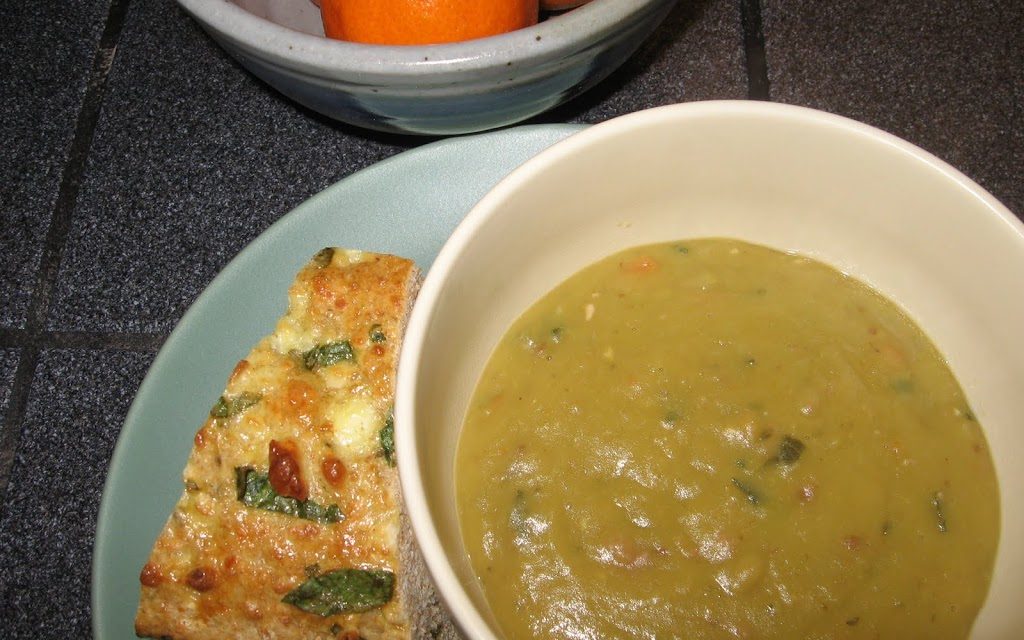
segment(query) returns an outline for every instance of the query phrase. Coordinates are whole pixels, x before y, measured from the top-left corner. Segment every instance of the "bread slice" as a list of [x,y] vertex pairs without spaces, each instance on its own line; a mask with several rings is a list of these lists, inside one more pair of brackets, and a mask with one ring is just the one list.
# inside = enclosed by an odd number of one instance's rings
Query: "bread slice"
[[141,594],[135,625],[138,636],[179,640],[356,638],[389,639],[456,637],[449,620],[439,606],[402,511],[395,461],[391,410],[401,336],[420,280],[415,264],[399,257],[326,248],[301,270],[289,291],[289,309],[272,334],[263,340],[234,368],[223,394],[195,436],[193,449],[183,474],[184,490],[140,574]]

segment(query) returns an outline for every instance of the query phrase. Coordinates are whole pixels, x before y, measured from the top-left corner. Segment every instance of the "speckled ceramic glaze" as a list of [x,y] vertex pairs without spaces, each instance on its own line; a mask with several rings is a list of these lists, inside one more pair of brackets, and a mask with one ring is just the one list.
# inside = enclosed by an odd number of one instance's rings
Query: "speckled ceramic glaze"
[[233,57],[259,77],[289,97],[333,119],[372,129],[422,134],[447,135],[486,130],[517,122],[546,110],[588,89],[619,66],[662,20],[676,0],[598,0],[525,29],[498,36],[452,44],[423,46],[376,46],[335,41],[323,38],[318,9],[308,0],[178,0]]

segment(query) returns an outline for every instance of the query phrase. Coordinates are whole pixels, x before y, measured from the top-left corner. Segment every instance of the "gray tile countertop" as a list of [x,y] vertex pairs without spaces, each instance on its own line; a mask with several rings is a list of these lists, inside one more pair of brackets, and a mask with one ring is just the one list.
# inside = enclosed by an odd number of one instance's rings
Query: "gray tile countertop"
[[[373,163],[424,143],[423,139],[371,133],[331,123],[278,95],[228,58],[171,0],[91,0],[73,3],[48,1],[8,4],[0,31],[0,132],[5,151],[0,156],[0,618],[3,638],[81,638],[90,636],[89,573],[99,500],[110,456],[132,398],[162,342],[195,298],[234,255],[290,209],[327,186]],[[532,121],[593,123],[655,105],[716,98],[755,98],[809,106],[858,119],[901,136],[950,162],[985,187],[1020,217],[1024,214],[1024,4],[1016,0],[948,0],[893,3],[880,0],[682,0],[660,29],[624,67],[587,94]]]

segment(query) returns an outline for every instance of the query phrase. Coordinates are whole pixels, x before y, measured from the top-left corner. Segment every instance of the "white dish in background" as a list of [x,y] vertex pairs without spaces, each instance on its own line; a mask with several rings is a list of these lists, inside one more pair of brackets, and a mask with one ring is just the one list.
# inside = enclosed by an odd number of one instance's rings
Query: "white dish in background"
[[1024,503],[1017,489],[1024,483],[1021,379],[1024,375],[1024,226],[998,201],[956,170],[913,145],[866,125],[804,108],[757,102],[704,102],[664,107],[625,116],[593,127],[546,150],[509,175],[474,208],[443,247],[421,291],[410,322],[400,363],[396,409],[396,434],[403,491],[418,540],[440,592],[469,638],[494,639],[496,630],[461,543],[453,479],[455,450],[467,404],[488,356],[511,322],[548,290],[584,266],[628,246],[693,237],[730,237],[808,255],[864,281],[907,310],[947,358],[988,436],[1001,489],[1001,540],[988,599],[975,624],[974,638],[1018,638],[1024,618]]
[[371,129],[433,135],[448,135],[480,131],[512,124],[547,110],[585,91],[617,68],[660,23],[677,0],[597,0],[529,27],[496,36],[448,44],[416,46],[379,46],[325,39],[317,8],[308,0],[178,0],[179,4],[198,21],[209,34],[246,68],[288,97],[331,118]]

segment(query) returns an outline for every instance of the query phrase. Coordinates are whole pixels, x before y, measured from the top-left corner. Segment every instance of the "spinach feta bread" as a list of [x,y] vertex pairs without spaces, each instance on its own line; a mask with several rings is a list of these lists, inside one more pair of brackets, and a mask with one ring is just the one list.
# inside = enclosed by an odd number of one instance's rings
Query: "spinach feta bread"
[[231,372],[225,391],[194,438],[194,446],[183,474],[184,490],[140,573],[141,595],[135,625],[138,636],[182,640],[237,638],[341,638],[346,640],[383,638],[454,637],[454,631],[438,604],[402,510],[396,469],[391,412],[396,366],[403,328],[420,278],[413,262],[393,256],[324,248],[300,272],[289,290],[289,309],[272,334],[261,341]]

